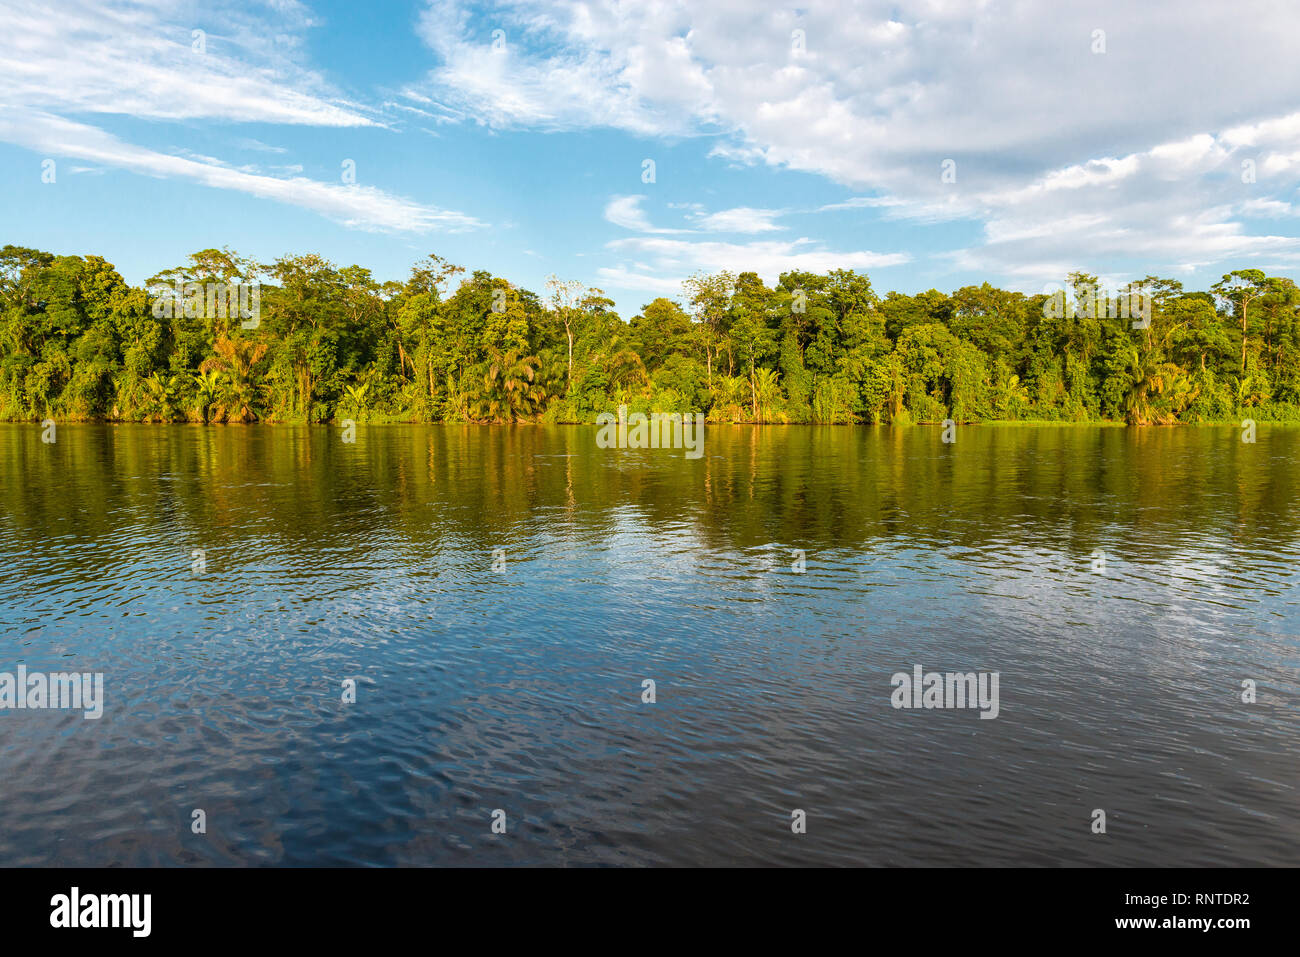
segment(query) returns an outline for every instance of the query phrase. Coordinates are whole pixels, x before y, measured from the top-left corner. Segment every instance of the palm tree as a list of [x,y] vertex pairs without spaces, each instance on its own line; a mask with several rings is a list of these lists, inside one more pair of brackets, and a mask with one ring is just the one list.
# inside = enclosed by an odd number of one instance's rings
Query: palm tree
[[621,404],[622,400],[631,394],[633,385],[646,386],[650,381],[642,360],[635,350],[625,344],[621,337],[615,334],[610,336],[591,357],[592,364],[602,371],[616,401]]
[[736,423],[743,422],[746,416],[744,408],[748,403],[751,382],[746,378],[729,376],[720,371],[713,381],[712,392],[714,399],[709,415],[710,420]]
[[196,397],[197,404],[196,411],[201,422],[207,424],[209,407],[220,392],[222,375],[219,371],[214,369],[191,376],[197,388]]
[[342,404],[354,412],[359,413],[366,411],[366,398],[371,382],[367,380],[356,385],[344,385],[344,390],[346,398]]
[[541,361],[534,355],[520,356],[516,349],[503,353],[495,349],[490,354],[489,367],[483,378],[483,393],[475,405],[476,417],[496,421],[513,421],[534,416],[544,408],[547,395],[538,378],[537,371]]
[[[1193,396],[1190,383],[1177,365],[1164,361],[1154,349],[1140,354],[1136,346],[1132,346],[1127,354],[1129,383],[1124,402],[1127,420],[1131,425],[1164,424],[1175,420],[1177,412],[1189,402]],[[1167,394],[1171,396],[1159,410],[1153,410],[1151,396]],[[1173,408],[1179,402],[1181,407]]]
[[[774,421],[773,413],[781,404],[783,398],[778,375],[773,369],[759,368],[755,373],[752,385],[752,393],[755,410],[755,420],[763,422]],[[785,419],[784,412],[781,417]]]
[[222,385],[216,402],[221,417],[227,421],[246,422],[255,421],[258,417],[254,407],[257,402],[257,385],[254,380],[255,368],[268,351],[266,344],[243,339],[234,340],[222,337],[213,345],[216,355],[204,361],[200,367],[201,372],[217,371],[223,374]]
[[174,415],[173,403],[175,399],[179,376],[173,376],[167,381],[162,380],[156,371],[143,381],[143,391],[148,412],[145,420],[152,420],[156,417],[162,421],[170,421]]

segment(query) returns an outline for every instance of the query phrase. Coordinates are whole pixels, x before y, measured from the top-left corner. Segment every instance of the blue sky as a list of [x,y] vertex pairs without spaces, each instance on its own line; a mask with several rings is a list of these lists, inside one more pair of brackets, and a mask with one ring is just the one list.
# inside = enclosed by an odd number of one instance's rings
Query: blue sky
[[[1229,269],[1255,266],[1293,277],[1299,253],[1300,61],[1287,46],[1300,31],[1300,12],[1268,3],[1069,4],[967,0],[786,6],[756,2],[665,3],[243,2],[80,2],[0,1],[0,159],[3,241],[65,253],[102,254],[135,284],[202,248],[224,245],[261,260],[309,251],[398,280],[427,252],[504,276],[541,294],[550,273],[603,288],[628,318],[655,295],[678,295],[682,278],[699,271],[755,269],[770,283],[785,269],[853,268],[869,273],[877,290],[949,289],[984,280],[1034,293],[1079,267],[1116,283],[1155,272],[1203,289]],[[643,182],[643,160],[655,161],[654,183]],[[43,161],[54,160],[54,182],[42,182]],[[342,178],[346,160],[355,162],[355,183]]]

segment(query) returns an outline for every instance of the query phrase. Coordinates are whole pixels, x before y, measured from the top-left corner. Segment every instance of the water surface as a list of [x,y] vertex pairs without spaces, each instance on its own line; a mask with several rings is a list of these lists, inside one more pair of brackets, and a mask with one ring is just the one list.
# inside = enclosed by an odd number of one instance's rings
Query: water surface
[[[38,425],[0,425],[0,671],[103,671],[108,703],[98,722],[62,711],[0,711],[0,865],[782,864],[1089,865],[1300,864],[1300,636],[1297,629],[1300,430],[1262,426],[1253,446],[1231,428],[964,427],[950,446],[934,428],[709,427],[700,460],[670,450],[599,450],[594,427],[361,426],[352,445],[335,428],[65,425],[44,445]],[[975,710],[894,710],[890,676],[919,664],[927,670],[1000,673],[1000,716],[982,721]],[[794,808],[808,812],[807,834],[790,832]],[[191,833],[192,809],[207,812],[207,834]],[[1241,703],[1242,680],[1257,682],[1257,703]],[[1107,834],[1090,831],[1095,808],[1107,811]],[[506,812],[507,834],[490,833],[493,810]],[[346,678],[357,680],[356,704],[341,701]],[[643,680],[656,681],[657,702],[642,703]]]

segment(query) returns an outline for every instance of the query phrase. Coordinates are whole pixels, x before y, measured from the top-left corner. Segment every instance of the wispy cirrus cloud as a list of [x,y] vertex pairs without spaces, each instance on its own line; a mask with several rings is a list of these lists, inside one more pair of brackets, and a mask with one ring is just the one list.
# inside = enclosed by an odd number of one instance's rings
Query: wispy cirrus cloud
[[288,1],[249,10],[233,2],[203,5],[166,0],[153,4],[65,0],[56,7],[31,0],[3,0],[0,6],[0,98],[7,104],[71,114],[115,114],[161,120],[201,119],[339,127],[375,125],[367,111],[342,99],[320,74],[301,64],[296,34],[313,22],[305,7]]
[[0,106],[0,140],[16,143],[45,154],[85,160],[150,176],[188,180],[206,186],[235,191],[315,211],[345,225],[366,230],[424,233],[436,230],[457,231],[482,227],[486,224],[466,214],[417,203],[369,186],[322,183],[299,176],[275,177],[226,166],[213,159],[166,154],[127,143],[98,128],[49,114]]
[[[251,7],[229,2],[206,5],[170,0],[149,4],[69,0],[53,12],[48,5],[27,0],[0,0],[0,139],[50,156],[85,160],[154,177],[180,179],[312,210],[347,226],[364,230],[420,233],[472,229],[485,225],[473,216],[406,199],[373,186],[322,183],[302,176],[302,164],[287,162],[272,168],[277,176],[249,163],[236,167],[218,158],[179,148],[174,155],[131,144],[82,118],[120,115],[163,122],[206,121],[334,128],[379,126],[378,113],[344,100],[319,73],[305,65],[299,35],[315,23],[309,10],[295,0],[283,0]],[[244,136],[233,142],[238,149],[285,155],[287,149]]]

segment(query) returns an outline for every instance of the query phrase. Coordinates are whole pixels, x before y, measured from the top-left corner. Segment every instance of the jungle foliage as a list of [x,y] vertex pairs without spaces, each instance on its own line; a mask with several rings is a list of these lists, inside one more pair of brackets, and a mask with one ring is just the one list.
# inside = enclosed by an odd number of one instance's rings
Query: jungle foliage
[[[866,274],[788,272],[771,289],[753,272],[693,276],[678,299],[656,298],[625,322],[601,290],[552,279],[541,296],[481,270],[470,274],[435,255],[418,262],[405,282],[379,282],[362,266],[339,267],[312,253],[256,264],[227,249],[204,249],[137,289],[99,256],[62,256],[10,245],[0,249],[0,418],[214,423],[359,421],[586,422],[621,405],[640,412],[704,412],[712,422],[910,423],[954,420],[1123,421],[1136,425],[1240,419],[1300,420],[1300,292],[1293,281],[1248,268],[1230,273],[1208,291],[1186,291],[1178,281],[1147,276],[1123,292],[1148,296],[1152,311],[1144,327],[1085,306],[1097,278],[1078,272],[1066,277],[1073,307],[1055,316],[1044,295],[1030,296],[985,284],[944,292],[876,295]],[[157,285],[178,283],[261,283],[257,328],[205,310],[157,314]]]

